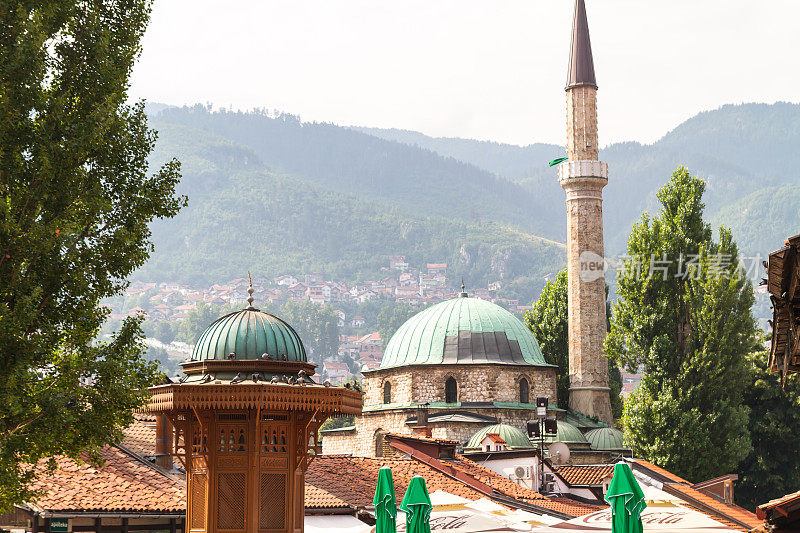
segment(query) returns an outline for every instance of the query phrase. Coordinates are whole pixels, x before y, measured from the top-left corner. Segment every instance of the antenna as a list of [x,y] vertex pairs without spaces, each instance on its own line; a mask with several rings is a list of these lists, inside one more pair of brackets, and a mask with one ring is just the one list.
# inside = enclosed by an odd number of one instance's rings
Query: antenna
[[551,461],[554,465],[564,465],[570,458],[570,451],[568,446],[564,443],[560,441],[557,441],[550,444],[548,447],[549,456]]

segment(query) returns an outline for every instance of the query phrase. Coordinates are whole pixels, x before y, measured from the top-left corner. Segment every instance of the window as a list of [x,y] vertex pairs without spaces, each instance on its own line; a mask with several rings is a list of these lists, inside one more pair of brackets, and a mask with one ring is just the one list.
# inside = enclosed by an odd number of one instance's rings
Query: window
[[390,404],[391,402],[391,383],[388,381],[384,383],[383,392],[383,403],[386,404]]
[[445,383],[445,403],[455,403],[458,401],[457,386],[456,380],[452,377],[448,377]]
[[530,403],[529,386],[528,380],[524,377],[520,379],[519,386],[519,399],[521,403]]

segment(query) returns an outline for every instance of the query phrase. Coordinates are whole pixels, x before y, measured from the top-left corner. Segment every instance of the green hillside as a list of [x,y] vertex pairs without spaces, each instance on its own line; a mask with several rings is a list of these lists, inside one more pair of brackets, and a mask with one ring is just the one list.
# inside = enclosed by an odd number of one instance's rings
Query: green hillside
[[493,221],[551,239],[564,240],[564,226],[556,222],[562,210],[531,190],[470,164],[417,147],[385,140],[350,129],[323,123],[305,123],[290,115],[278,115],[254,111],[249,112],[211,111],[201,106],[163,109],[151,123],[157,130],[167,125],[181,125],[222,137],[252,150],[272,171],[293,176],[329,190],[356,195],[360,198],[379,201],[414,215],[437,216],[471,222]]
[[[655,193],[666,181],[678,164],[682,164],[707,181],[707,212],[719,222],[742,230],[740,239],[744,249],[777,247],[784,239],[769,240],[749,226],[737,223],[743,202],[763,202],[770,194],[757,195],[763,188],[800,183],[796,170],[800,165],[800,105],[787,103],[728,105],[693,116],[650,146],[632,142],[611,144],[601,151],[601,158],[609,164],[611,177],[604,193],[606,243],[607,253],[612,254],[623,249],[632,223],[646,210],[652,212],[656,207]],[[454,157],[521,184],[548,203],[559,204],[564,201],[563,191],[558,185],[555,172],[545,165],[551,154],[563,153],[563,148],[545,144],[520,146],[460,139],[432,138],[416,132],[359,128],[363,132],[436,152],[443,156]],[[778,227],[777,232],[791,233],[795,229]],[[564,215],[559,213],[558,224],[564,224]]]
[[349,281],[379,278],[391,255],[404,254],[413,266],[441,260],[448,263],[450,277],[463,277],[470,286],[484,286],[488,281],[503,280],[507,295],[531,299],[543,284],[542,277],[559,269],[564,261],[562,246],[487,221],[481,224],[439,217],[404,214],[396,207],[325,189],[303,180],[270,172],[254,152],[229,140],[185,126],[159,122],[159,141],[152,159],[155,164],[175,155],[183,162],[183,179],[180,189],[189,196],[189,205],[174,219],[153,224],[155,251],[150,261],[137,274],[138,279],[206,285],[242,276],[248,271],[267,276],[318,271],[333,279]]

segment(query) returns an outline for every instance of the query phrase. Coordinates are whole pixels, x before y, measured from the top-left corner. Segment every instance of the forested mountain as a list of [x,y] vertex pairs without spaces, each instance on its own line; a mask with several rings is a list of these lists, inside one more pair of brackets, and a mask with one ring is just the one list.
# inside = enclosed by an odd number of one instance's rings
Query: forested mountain
[[[241,276],[247,269],[260,270],[264,275],[315,270],[346,281],[377,277],[389,254],[406,254],[413,265],[442,260],[451,265],[450,278],[463,276],[474,287],[495,279],[514,280],[507,295],[531,299],[541,284],[541,276],[563,265],[562,249],[531,234],[562,241],[565,223],[563,191],[547,161],[564,153],[562,148],[541,143],[523,147],[461,139],[434,139],[416,132],[342,127],[330,124],[305,123],[290,115],[248,112],[211,111],[205,107],[175,108],[154,105],[151,123],[160,133],[154,160],[178,157],[184,165],[181,191],[189,195],[190,205],[174,220],[153,225],[157,252],[139,274],[140,278],[205,283]],[[714,223],[731,226],[743,252],[764,254],[780,246],[786,235],[800,233],[800,177],[794,174],[800,155],[800,104],[727,106],[695,116],[653,144],[617,143],[602,149],[601,158],[609,163],[611,178],[604,194],[607,255],[622,251],[631,225],[646,210],[655,210],[655,193],[680,163],[708,181],[706,213]]]
[[180,190],[189,196],[189,206],[173,219],[152,225],[156,253],[137,274],[138,279],[208,285],[244,275],[249,270],[268,277],[284,273],[322,272],[330,279],[349,281],[380,278],[380,269],[388,264],[388,255],[404,254],[412,265],[422,266],[427,262],[447,261],[451,278],[463,277],[472,287],[485,286],[488,281],[505,280],[504,289],[509,296],[523,295],[530,299],[543,284],[542,277],[557,270],[564,263],[562,246],[486,221],[477,223],[437,216],[408,215],[394,206],[326,189],[307,181],[271,172],[252,150],[205,131],[161,121],[153,121],[160,133],[153,164],[176,156],[183,162],[183,179]]
[[[795,229],[800,233],[797,210],[791,211],[788,201],[771,198],[762,188],[800,183],[796,170],[800,165],[800,105],[787,103],[727,105],[715,110],[701,113],[683,123],[652,145],[644,145],[633,142],[611,144],[601,151],[601,158],[610,165],[610,181],[604,193],[607,253],[615,253],[623,248],[631,225],[644,210],[655,210],[655,193],[665,182],[678,164],[683,164],[708,182],[706,195],[707,211],[716,222],[743,229],[741,246],[747,250],[772,249],[776,246],[750,224],[741,224],[737,216],[748,211],[749,203],[756,202],[748,212],[755,213],[766,210],[765,201],[780,201],[792,214],[772,222],[782,224],[790,234]],[[547,161],[564,153],[564,148],[546,144],[533,144],[526,147],[461,139],[432,138],[416,132],[388,129],[356,128],[363,132],[426,149],[467,162],[521,184],[541,197],[546,202],[563,203],[563,192],[557,183],[555,170],[547,168]],[[559,223],[563,223],[563,214],[559,214]]]
[[162,110],[152,125],[157,129],[164,123],[185,126],[220,136],[251,149],[272,171],[288,174],[333,191],[357,195],[361,198],[381,201],[411,214],[443,217],[473,222],[494,221],[515,227],[525,232],[555,239],[563,239],[564,228],[553,220],[561,211],[538,195],[515,183],[469,164],[425,150],[399,143],[388,141],[350,129],[324,123],[304,123],[292,115],[261,112],[211,112],[203,106],[183,107]]

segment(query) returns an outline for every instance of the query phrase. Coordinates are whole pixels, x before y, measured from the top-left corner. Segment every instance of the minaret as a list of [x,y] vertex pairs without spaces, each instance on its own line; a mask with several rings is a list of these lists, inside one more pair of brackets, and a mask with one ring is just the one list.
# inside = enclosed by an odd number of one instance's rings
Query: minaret
[[568,299],[570,383],[569,408],[612,424],[608,380],[608,363],[602,352],[603,342],[606,335],[606,305],[603,269],[604,261],[602,191],[608,180],[608,165],[598,160],[598,142],[596,100],[597,89],[584,0],[576,0],[568,78],[566,89],[567,111],[567,144],[568,160],[559,166],[559,182],[566,192],[567,220],[567,254],[569,293]]

